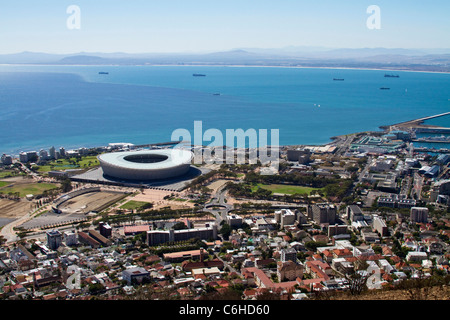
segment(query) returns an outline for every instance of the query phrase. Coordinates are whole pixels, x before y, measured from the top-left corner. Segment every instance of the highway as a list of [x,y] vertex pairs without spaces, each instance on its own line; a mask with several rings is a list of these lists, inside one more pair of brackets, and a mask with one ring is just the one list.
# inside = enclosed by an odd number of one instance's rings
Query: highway
[[214,195],[214,198],[210,202],[205,205],[203,211],[208,212],[212,214],[216,217],[216,222],[219,227],[222,221],[226,221],[228,213],[233,209],[232,205],[227,204],[225,200],[227,191],[223,189],[227,186],[223,185],[217,191]]

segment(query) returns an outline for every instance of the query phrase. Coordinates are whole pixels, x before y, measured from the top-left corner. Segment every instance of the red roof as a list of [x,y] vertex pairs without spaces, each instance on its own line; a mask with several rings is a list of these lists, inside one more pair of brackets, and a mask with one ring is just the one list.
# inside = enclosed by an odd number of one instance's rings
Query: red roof
[[263,271],[259,269],[254,267],[249,267],[251,268],[246,268],[244,269],[245,271],[253,273],[255,277],[257,277],[264,287],[265,288],[270,289],[274,289],[280,288],[288,290],[292,290],[297,283],[296,281],[291,281],[278,283],[274,283]]
[[217,282],[219,286],[223,287],[227,287],[229,286],[229,282],[225,280],[218,280]]
[[256,290],[252,289],[248,289],[244,290],[244,291],[243,295],[249,298],[253,298],[252,297],[256,296],[257,292]]
[[334,249],[333,252],[335,255],[339,257],[344,256],[353,255],[351,251],[349,249],[345,248],[346,249]]

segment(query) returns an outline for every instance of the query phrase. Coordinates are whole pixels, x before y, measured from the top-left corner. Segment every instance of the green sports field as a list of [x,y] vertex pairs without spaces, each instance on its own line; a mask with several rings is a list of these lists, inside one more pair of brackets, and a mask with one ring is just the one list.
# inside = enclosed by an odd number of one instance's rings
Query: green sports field
[[99,165],[99,162],[96,156],[87,156],[78,161],[74,158],[68,159],[61,159],[52,161],[45,165],[38,166],[38,172],[46,172],[55,170],[56,171],[71,169],[86,169],[94,167]]
[[291,185],[277,184],[272,184],[268,185],[262,184],[258,184],[252,187],[252,191],[254,192],[255,191],[259,188],[261,188],[272,191],[273,193],[286,194],[292,195],[293,194],[306,194],[310,195],[312,191],[317,190],[322,190],[319,188],[315,188],[300,186]]
[[[58,189],[59,185],[47,183],[24,183],[22,184],[14,184],[13,186],[0,189],[0,193],[6,194],[19,192],[20,196],[20,197],[24,197],[29,194],[38,195],[42,194],[45,190]],[[1,188],[1,183],[0,186]]]

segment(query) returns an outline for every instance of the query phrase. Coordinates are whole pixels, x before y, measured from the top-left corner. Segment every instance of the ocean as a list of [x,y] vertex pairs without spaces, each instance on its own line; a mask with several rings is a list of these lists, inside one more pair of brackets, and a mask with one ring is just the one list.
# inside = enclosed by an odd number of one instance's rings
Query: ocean
[[[219,129],[225,134],[225,129],[265,129],[269,132],[275,129],[279,130],[279,145],[295,145],[302,144],[317,145],[331,142],[330,137],[364,131],[376,131],[382,126],[450,111],[450,74],[398,71],[346,69],[208,66],[70,66],[4,65],[0,67],[0,153],[16,155],[20,152],[63,146],[67,150],[83,147],[93,147],[118,142],[145,144],[171,141],[173,130],[186,129],[194,135],[194,121],[201,121],[203,132],[209,129]],[[450,127],[450,116],[430,120],[430,123]],[[385,78],[384,73],[396,73],[400,78]],[[205,77],[194,77],[192,73],[202,73]],[[333,81],[342,77],[345,81]],[[390,90],[379,90],[388,86]],[[442,144],[438,147],[449,147]]]

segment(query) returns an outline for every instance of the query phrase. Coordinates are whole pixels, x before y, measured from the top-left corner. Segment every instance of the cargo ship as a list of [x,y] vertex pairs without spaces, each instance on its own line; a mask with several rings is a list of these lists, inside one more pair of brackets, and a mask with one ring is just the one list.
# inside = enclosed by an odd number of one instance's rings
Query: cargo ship
[[385,74],[384,77],[399,78],[399,75],[387,74]]
[[204,74],[194,73],[193,76],[198,77],[203,77],[207,75]]

